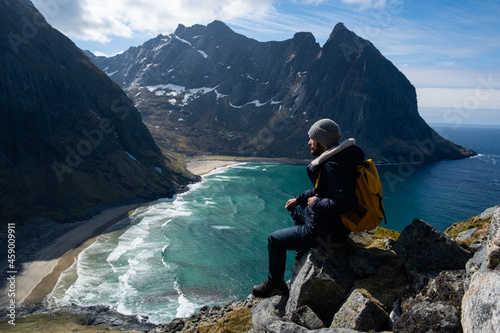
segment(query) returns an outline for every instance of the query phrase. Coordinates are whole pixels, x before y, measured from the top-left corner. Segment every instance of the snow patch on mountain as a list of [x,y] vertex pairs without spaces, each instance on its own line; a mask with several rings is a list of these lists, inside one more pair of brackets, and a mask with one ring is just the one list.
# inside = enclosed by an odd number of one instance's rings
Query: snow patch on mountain
[[172,97],[182,98],[182,102],[181,105],[187,105],[189,101],[191,101],[201,96],[211,92],[215,91],[217,99],[227,96],[221,94],[216,91],[217,86],[213,87],[214,88],[206,87],[194,88],[186,89],[186,87],[172,84],[159,84],[161,85],[149,86],[145,87],[157,96],[169,96],[168,103],[176,105],[178,100],[171,98]]

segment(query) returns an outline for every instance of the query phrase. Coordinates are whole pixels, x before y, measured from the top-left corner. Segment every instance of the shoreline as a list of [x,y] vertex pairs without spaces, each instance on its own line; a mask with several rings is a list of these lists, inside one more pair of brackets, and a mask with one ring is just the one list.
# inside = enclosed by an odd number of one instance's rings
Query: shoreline
[[[16,277],[16,288],[15,295],[16,303],[25,305],[29,304],[42,303],[48,294],[50,294],[55,286],[61,273],[72,265],[78,254],[93,243],[97,237],[114,224],[128,217],[135,212],[139,205],[133,204],[108,209],[93,217],[84,221],[77,227],[65,233],[60,237],[56,239],[48,246],[40,251],[38,256],[33,261],[22,263],[23,269]],[[11,299],[7,298],[7,285],[0,295],[0,306],[8,305]]]
[[206,155],[194,158],[193,158],[188,161],[186,167],[187,170],[195,175],[202,176],[218,168],[243,163],[265,163],[288,164],[303,164],[307,165],[310,161],[308,160],[304,160],[284,158],[276,158],[254,157],[243,157],[221,156],[215,156]]
[[[62,273],[74,263],[80,253],[95,242],[98,236],[103,234],[109,227],[131,216],[137,209],[149,205],[146,203],[121,206],[108,209],[89,219],[81,222],[79,226],[65,233],[45,248],[41,250],[37,258],[29,262],[23,263],[23,269],[16,277],[16,303],[20,305],[42,304],[46,298],[54,289]],[[221,156],[201,156],[188,161],[186,169],[194,175],[203,176],[218,168],[225,167],[236,164],[252,162],[293,163],[293,161],[267,158],[236,158]],[[0,293],[0,306],[9,305],[10,300],[7,296],[7,285]]]
[[205,175],[218,168],[224,167],[240,163],[242,162],[227,160],[192,160],[187,163],[186,168],[189,172],[193,173],[194,175],[201,176]]

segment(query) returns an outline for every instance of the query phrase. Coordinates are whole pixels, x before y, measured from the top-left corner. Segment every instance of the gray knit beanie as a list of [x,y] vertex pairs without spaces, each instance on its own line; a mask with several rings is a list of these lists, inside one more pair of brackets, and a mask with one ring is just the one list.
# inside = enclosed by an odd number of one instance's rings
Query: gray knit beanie
[[315,140],[319,143],[329,148],[333,147],[338,145],[340,140],[342,137],[341,132],[339,127],[333,120],[329,119],[321,119],[313,124],[308,132],[309,137]]

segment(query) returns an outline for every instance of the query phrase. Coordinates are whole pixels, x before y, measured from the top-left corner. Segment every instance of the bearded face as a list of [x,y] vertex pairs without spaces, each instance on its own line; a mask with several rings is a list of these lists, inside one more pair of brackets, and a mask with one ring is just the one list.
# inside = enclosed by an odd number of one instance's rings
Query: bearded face
[[325,145],[322,145],[315,140],[310,138],[308,144],[311,150],[310,152],[312,156],[320,156],[323,152],[327,150],[327,147],[323,146]]

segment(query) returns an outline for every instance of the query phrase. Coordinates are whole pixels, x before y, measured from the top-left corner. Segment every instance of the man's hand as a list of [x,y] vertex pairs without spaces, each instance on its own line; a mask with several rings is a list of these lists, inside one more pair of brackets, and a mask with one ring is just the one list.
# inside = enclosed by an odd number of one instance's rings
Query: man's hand
[[315,196],[309,197],[308,200],[308,205],[311,210],[313,208],[311,207],[313,203],[318,197],[316,194]]
[[297,201],[294,197],[293,199],[289,199],[286,204],[285,207],[289,212],[292,211],[297,204]]

